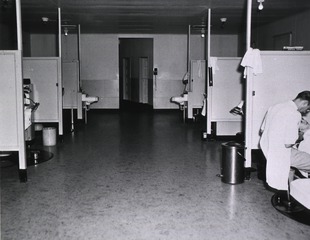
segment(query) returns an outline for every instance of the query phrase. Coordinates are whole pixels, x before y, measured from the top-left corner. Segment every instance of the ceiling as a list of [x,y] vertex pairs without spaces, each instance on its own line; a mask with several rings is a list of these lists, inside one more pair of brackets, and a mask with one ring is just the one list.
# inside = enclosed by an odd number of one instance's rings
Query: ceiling
[[[26,31],[37,32],[48,31],[53,29],[57,29],[58,7],[61,7],[62,24],[67,25],[73,25],[80,24],[82,33],[139,33],[143,34],[166,33],[187,33],[188,25],[205,25],[207,20],[207,14],[209,7],[211,10],[211,33],[224,34],[241,32],[245,30],[247,0],[21,0],[23,29]],[[310,9],[310,0],[265,0],[263,4],[265,9],[258,11],[258,5],[257,0],[252,0],[252,27],[264,24]],[[14,6],[15,0],[0,0],[1,6],[1,11],[3,16],[8,16],[3,13],[12,12],[15,8]],[[221,18],[227,18],[226,23],[221,24]],[[43,22],[42,17],[50,18],[48,22]]]

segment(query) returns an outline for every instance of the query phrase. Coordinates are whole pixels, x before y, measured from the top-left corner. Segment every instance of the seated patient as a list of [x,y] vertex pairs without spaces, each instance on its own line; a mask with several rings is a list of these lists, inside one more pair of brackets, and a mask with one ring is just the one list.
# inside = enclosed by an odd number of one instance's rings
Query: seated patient
[[298,147],[298,150],[301,151],[305,152],[309,154],[310,154],[310,129],[308,129],[304,132],[303,136],[303,140],[300,143]]
[[300,127],[299,126],[301,140],[298,147],[293,147],[291,151],[291,166],[295,167],[300,170],[310,173],[310,124],[304,119],[301,120]]

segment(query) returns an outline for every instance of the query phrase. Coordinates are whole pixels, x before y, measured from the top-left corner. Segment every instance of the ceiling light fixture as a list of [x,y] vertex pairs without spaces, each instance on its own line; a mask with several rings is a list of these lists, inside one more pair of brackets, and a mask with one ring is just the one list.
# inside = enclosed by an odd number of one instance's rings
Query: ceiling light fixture
[[64,30],[64,35],[67,36],[68,36],[68,28],[65,27]]
[[264,0],[257,0],[258,4],[259,2],[258,9],[259,11],[263,10],[264,6],[263,5]]
[[227,21],[227,18],[220,18],[220,20],[223,24],[224,23]]
[[227,18],[222,17],[224,18],[220,18],[221,24],[221,28],[223,29],[226,22],[227,22]]
[[49,20],[49,18],[47,17],[42,17],[42,21],[44,22],[48,22]]

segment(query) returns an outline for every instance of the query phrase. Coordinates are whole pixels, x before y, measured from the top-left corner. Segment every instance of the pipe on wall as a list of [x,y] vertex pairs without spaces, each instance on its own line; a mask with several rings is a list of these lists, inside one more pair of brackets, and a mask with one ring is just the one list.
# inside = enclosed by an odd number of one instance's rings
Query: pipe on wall
[[61,59],[62,55],[62,50],[61,35],[61,26],[62,28],[61,23],[61,10],[62,9],[58,8],[58,43],[59,45],[58,54]]
[[247,0],[247,13],[246,30],[246,50],[248,50],[250,48],[251,44],[251,26],[252,10],[252,0]]
[[188,29],[187,44],[187,73],[189,73],[190,69],[190,41],[191,31],[191,27],[189,24]]
[[20,0],[16,0],[16,14],[17,30],[17,49],[21,51],[22,51],[23,46],[22,45],[22,28],[21,11],[21,5]]
[[210,66],[211,68],[210,62],[211,36],[211,10],[209,7],[208,12],[208,22],[207,29],[208,27],[207,40],[207,70],[206,74],[207,78],[207,82],[206,86],[207,90],[207,114],[206,118],[207,124],[206,123],[207,134],[211,135],[211,108],[212,102],[211,104],[212,94],[212,90],[210,86],[209,85],[209,81],[210,77],[209,72]]
[[[252,122],[253,110],[252,106],[253,102],[253,80],[252,69],[248,67],[247,67],[246,86],[245,117],[245,160],[246,158],[245,167],[247,168],[251,167],[252,159],[251,155],[252,141]],[[252,0],[247,0],[247,12],[246,33],[246,50],[248,50],[251,46],[251,29],[252,7]]]
[[79,23],[78,25],[78,53],[79,69],[79,75],[78,79],[79,77],[78,84],[78,90],[79,92],[82,86],[81,83],[81,28]]

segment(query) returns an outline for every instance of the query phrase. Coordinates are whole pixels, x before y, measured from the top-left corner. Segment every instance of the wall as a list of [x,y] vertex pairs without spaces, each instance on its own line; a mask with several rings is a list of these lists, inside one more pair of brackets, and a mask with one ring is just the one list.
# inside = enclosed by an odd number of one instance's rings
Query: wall
[[[182,83],[182,79],[187,70],[187,35],[156,35],[154,38],[154,68],[158,67],[158,74],[154,88],[154,108],[166,109],[167,108],[178,108],[178,105],[169,102],[172,96],[178,96],[183,92],[184,86]],[[238,52],[238,35],[213,35],[211,38],[211,56],[223,56],[236,57]],[[204,38],[199,35],[191,35],[191,59],[196,60],[200,60],[205,58]]]
[[17,35],[16,12],[15,7],[8,6],[10,5],[10,2],[7,6],[4,1],[0,1],[2,2],[0,10],[0,50],[16,50],[17,48]]
[[310,31],[306,29],[309,24],[310,20],[310,11],[307,11],[284,19],[282,19],[273,23],[259,27],[260,28],[253,29],[252,34],[253,32],[253,40],[255,40],[257,47],[261,50],[273,50],[274,46],[273,37],[276,35],[292,32],[292,46],[304,46],[304,50],[310,50]]
[[[91,105],[92,108],[119,108],[119,38],[129,38],[136,37],[153,38],[154,44],[154,67],[158,68],[158,75],[153,84],[154,93],[153,100],[153,107],[156,109],[165,109],[178,108],[178,105],[169,102],[171,97],[180,95],[183,91],[182,79],[187,70],[187,34],[181,35],[162,34],[148,35],[141,35],[93,34],[81,34],[81,77],[83,90],[90,95],[100,97],[100,102]],[[238,56],[238,35],[211,35],[211,55],[219,57],[234,57]],[[57,52],[57,36],[45,34],[31,34],[31,56],[56,56]],[[200,35],[191,35],[191,59],[199,60],[204,58],[205,54],[204,43],[205,39],[201,38]],[[69,42],[63,43],[63,47],[73,47]],[[66,56],[66,50],[63,50],[64,56]],[[73,42],[77,41],[72,37]],[[66,41],[71,40],[68,37]]]
[[216,57],[235,57],[242,56],[238,54],[240,51],[238,43],[239,43],[239,36],[237,35],[211,35],[211,44],[210,55]]
[[[62,35],[62,60],[65,61],[74,61],[78,60],[78,36],[77,32],[73,33],[71,33],[72,31],[67,35],[68,36]],[[58,42],[58,39],[57,40]]]
[[158,74],[154,82],[154,101],[153,103],[154,109],[165,108],[176,108],[179,106],[169,101],[171,97],[180,95],[182,93],[184,86],[181,81],[183,77],[187,70],[187,35],[155,35],[154,38],[154,68],[158,68]]
[[58,56],[58,38],[56,34],[30,34],[30,53],[31,57],[53,57]]
[[88,94],[92,96],[99,96],[99,102],[92,104],[91,108],[119,108],[119,64],[118,60],[119,50],[118,35],[88,34],[83,34],[81,37],[81,71],[82,89]]
[[1,23],[0,24],[0,50],[16,50],[17,48],[17,40],[16,33],[11,31],[13,28],[15,31],[15,28],[11,27],[8,25]]

